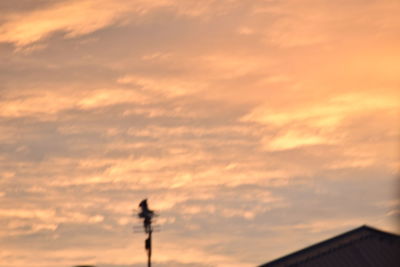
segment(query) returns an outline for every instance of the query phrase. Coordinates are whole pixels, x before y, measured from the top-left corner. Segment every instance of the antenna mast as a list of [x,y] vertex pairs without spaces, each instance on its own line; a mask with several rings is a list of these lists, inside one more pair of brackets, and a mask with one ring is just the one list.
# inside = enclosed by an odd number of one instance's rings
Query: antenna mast
[[152,244],[152,234],[153,230],[152,225],[152,220],[155,214],[154,211],[153,211],[148,208],[147,199],[145,199],[140,202],[139,206],[140,208],[140,212],[138,213],[138,217],[144,220],[143,221],[144,232],[149,235],[145,241],[145,248],[147,252],[148,260],[148,264],[146,266],[151,267]]

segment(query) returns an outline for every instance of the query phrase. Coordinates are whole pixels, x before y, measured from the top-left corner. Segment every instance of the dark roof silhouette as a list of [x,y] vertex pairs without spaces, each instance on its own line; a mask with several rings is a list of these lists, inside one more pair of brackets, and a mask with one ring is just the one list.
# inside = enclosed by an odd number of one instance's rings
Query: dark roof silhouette
[[298,251],[272,261],[259,266],[260,267],[295,267],[315,267],[319,266],[330,267],[374,267],[378,266],[387,267],[400,267],[400,236],[398,235],[381,231],[368,226],[362,226],[355,229],[332,238],[321,242]]

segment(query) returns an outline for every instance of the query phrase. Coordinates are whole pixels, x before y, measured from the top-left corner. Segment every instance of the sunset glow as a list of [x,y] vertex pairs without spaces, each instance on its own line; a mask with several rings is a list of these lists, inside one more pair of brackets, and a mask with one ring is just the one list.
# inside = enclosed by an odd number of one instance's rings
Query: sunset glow
[[148,198],[151,207],[160,214],[156,221],[161,230],[154,235],[154,266],[192,267],[246,267],[255,266],[363,224],[400,234],[399,168],[400,128],[400,0],[349,0],[345,1],[305,0],[3,0],[0,6],[0,267],[68,267],[89,263],[100,267],[137,267],[145,265],[144,233],[134,233],[132,227],[142,225],[133,215],[141,199]]

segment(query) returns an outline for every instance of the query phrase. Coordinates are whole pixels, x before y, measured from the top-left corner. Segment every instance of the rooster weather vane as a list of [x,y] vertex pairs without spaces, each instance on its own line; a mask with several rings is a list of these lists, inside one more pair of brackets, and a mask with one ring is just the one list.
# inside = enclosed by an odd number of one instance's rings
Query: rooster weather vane
[[152,245],[152,234],[153,230],[152,225],[152,220],[155,215],[154,211],[150,210],[147,203],[147,199],[145,199],[140,202],[139,206],[140,208],[140,212],[138,213],[138,217],[143,220],[143,222],[144,232],[149,235],[145,241],[145,248],[147,252],[148,260],[148,267],[151,267],[151,263]]

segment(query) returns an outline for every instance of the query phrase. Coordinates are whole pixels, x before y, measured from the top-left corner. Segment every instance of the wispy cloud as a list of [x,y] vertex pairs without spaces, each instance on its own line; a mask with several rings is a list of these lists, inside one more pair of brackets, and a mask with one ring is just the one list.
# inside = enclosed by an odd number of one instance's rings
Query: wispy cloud
[[150,9],[165,4],[166,1],[154,1],[150,2],[140,1],[121,1],[117,2],[104,0],[98,1],[84,0],[86,1],[63,1],[56,4],[50,5],[42,9],[31,11],[26,11],[21,14],[9,14],[1,28],[0,40],[3,42],[9,42],[14,43],[18,46],[23,46],[37,41],[48,36],[48,35],[57,31],[65,32],[67,37],[72,37],[90,33],[113,24],[120,20],[122,15],[130,12],[134,12],[138,15],[145,13]]
[[125,0],[116,2],[108,0],[95,1],[91,0],[78,1],[72,0],[66,0],[54,4],[50,4],[40,9],[28,10],[17,12],[9,12],[4,18],[4,22],[0,28],[0,42],[7,42],[15,44],[18,47],[22,47],[43,39],[56,32],[60,32],[64,33],[66,38],[70,38],[91,33],[110,26],[125,24],[134,21],[138,21],[142,17],[154,10],[161,8],[172,8],[177,15],[196,17],[203,15],[210,10],[210,6],[214,5],[214,1],[208,1],[200,3],[193,1],[182,2],[171,0],[154,0],[150,1],[134,0]]

